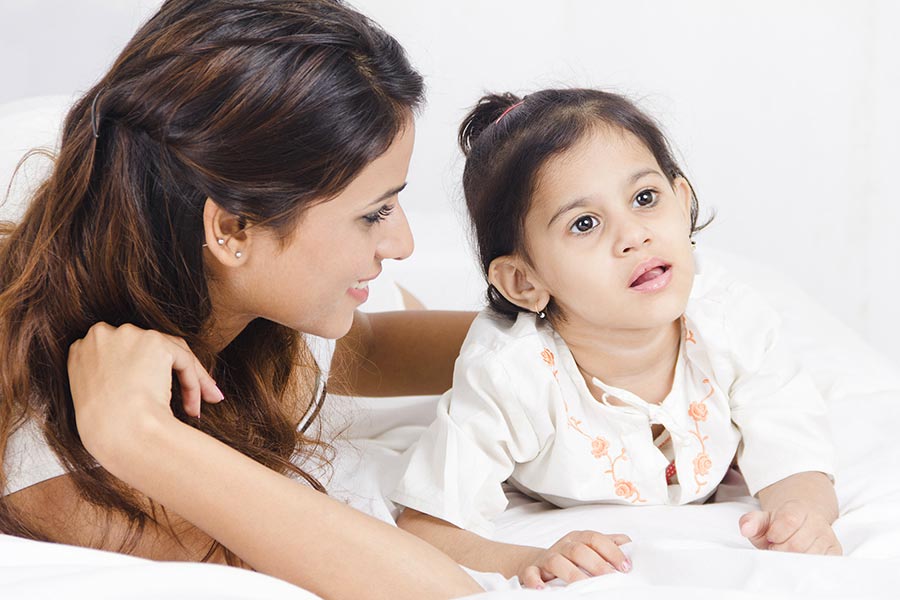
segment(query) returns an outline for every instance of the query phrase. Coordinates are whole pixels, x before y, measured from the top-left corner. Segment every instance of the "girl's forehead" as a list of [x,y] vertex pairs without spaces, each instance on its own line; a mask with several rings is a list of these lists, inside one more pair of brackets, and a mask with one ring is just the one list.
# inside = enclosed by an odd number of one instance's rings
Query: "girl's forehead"
[[654,169],[662,172],[652,152],[637,136],[622,128],[610,126],[599,126],[588,131],[571,147],[546,161],[539,171],[535,180],[533,208],[548,204],[553,205],[575,199],[566,196],[588,195],[593,191],[599,192],[606,188],[621,185],[635,173]]

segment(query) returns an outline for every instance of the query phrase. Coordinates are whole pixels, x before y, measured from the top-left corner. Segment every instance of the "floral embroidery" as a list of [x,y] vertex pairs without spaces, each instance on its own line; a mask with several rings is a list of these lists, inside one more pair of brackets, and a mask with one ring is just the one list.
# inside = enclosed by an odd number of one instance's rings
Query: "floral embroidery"
[[592,454],[595,458],[600,458],[608,453],[609,444],[608,441],[601,437],[597,437],[592,440],[591,444],[592,448],[591,450]]
[[553,352],[546,348],[545,347],[541,353],[541,356],[545,363],[549,365],[553,370],[553,375],[558,381],[558,370],[552,367],[555,367],[555,358]]
[[697,489],[695,493],[699,493],[701,488],[709,482],[700,479],[708,474],[712,466],[712,461],[706,451],[705,442],[709,437],[702,435],[699,424],[707,419],[708,409],[704,402],[714,394],[714,388],[707,377],[702,381],[710,387],[709,392],[703,399],[698,402],[692,402],[689,407],[688,413],[695,424],[695,430],[690,432],[700,441],[701,450],[693,461],[695,483],[697,484]]
[[691,418],[695,421],[706,421],[708,414],[708,410],[705,404],[701,402],[692,402],[689,407],[689,414]]
[[697,343],[692,330],[689,329],[686,324],[686,317],[682,314],[682,327],[684,331],[685,343],[692,343],[696,345]]
[[712,461],[708,455],[704,452],[697,455],[693,461],[693,464],[695,472],[695,477],[698,475],[703,476],[708,474],[710,469],[712,466]]
[[[569,414],[568,404],[563,400],[568,419],[568,426],[590,441],[591,445],[591,454],[597,459],[605,459],[609,462],[610,468],[603,472],[610,474],[613,480],[615,494],[623,499],[630,500],[634,503],[647,501],[641,497],[638,488],[629,480],[617,478],[615,472],[615,467],[619,460],[628,460],[625,448],[621,450],[619,455],[614,459],[609,455],[610,444],[605,438],[598,436],[593,437],[581,428],[582,421]],[[552,368],[555,367],[555,357],[549,349],[545,348],[540,354],[546,364]],[[553,373],[554,377],[558,379],[558,371],[554,368]]]

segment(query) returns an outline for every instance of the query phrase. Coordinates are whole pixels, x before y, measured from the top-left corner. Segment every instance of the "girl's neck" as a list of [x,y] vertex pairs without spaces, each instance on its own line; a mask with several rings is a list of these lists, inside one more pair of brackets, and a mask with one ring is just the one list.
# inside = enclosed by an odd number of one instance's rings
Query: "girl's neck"
[[680,345],[681,327],[680,319],[658,328],[629,330],[592,329],[588,327],[562,326],[556,329],[568,346],[592,394],[599,399],[602,393],[591,381],[594,376],[607,385],[627,390],[650,403],[661,403],[671,389]]

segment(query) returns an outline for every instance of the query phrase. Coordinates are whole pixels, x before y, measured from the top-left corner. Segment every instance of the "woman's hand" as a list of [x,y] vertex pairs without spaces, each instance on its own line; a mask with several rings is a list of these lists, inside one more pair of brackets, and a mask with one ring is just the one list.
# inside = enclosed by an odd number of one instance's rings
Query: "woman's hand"
[[739,521],[741,532],[756,548],[810,554],[842,555],[842,548],[828,520],[813,507],[803,501],[790,500],[774,511],[756,511],[744,514]]
[[180,384],[184,409],[188,415],[199,417],[202,401],[217,402],[224,398],[213,380],[182,339],[129,325],[116,327],[100,322],[91,327],[86,336],[70,345],[68,360],[69,382],[76,415],[76,424],[84,445],[102,464],[118,443],[127,440],[134,427],[140,427],[150,418],[170,418],[172,414],[170,406],[173,370]]
[[566,535],[547,549],[537,552],[522,564],[518,574],[519,579],[524,587],[542,589],[544,582],[557,578],[569,583],[587,578],[591,576],[603,575],[617,571],[625,573],[631,570],[631,563],[619,547],[632,541],[628,536],[621,534],[606,535],[592,531],[575,531]]

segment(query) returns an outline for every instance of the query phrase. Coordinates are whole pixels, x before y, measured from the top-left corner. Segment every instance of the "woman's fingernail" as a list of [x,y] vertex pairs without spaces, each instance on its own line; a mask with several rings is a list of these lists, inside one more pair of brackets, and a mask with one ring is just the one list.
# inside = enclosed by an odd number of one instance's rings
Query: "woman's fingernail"
[[538,584],[535,589],[539,590],[543,590],[544,589],[544,585],[540,584]]
[[623,561],[622,566],[622,571],[625,572],[629,572],[632,568],[632,564],[630,560],[628,559],[627,559]]
[[223,392],[219,389],[217,385],[214,385],[216,391],[218,395],[220,400],[224,400],[224,396]]

